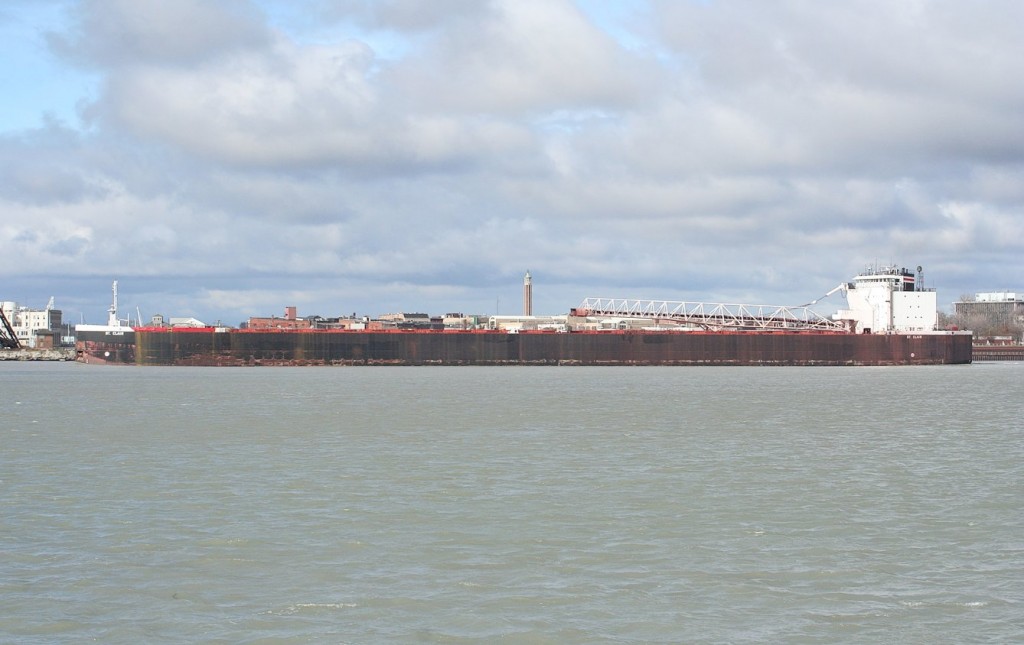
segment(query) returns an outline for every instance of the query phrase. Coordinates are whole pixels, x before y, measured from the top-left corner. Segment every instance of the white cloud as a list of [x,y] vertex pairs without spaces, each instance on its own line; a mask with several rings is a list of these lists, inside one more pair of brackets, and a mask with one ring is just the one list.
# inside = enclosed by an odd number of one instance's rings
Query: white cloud
[[270,31],[258,13],[247,0],[223,0],[213,3],[202,0],[176,0],[170,3],[159,0],[82,0],[70,6],[72,15],[80,28],[70,33],[51,32],[48,37],[55,51],[79,65],[111,69],[144,65],[163,65],[189,67],[202,64],[211,58],[236,51],[263,47],[268,43]]
[[475,21],[459,21],[422,47],[418,56],[387,71],[386,79],[404,88],[418,109],[500,114],[514,119],[564,109],[587,109],[597,106],[627,107],[637,105],[652,87],[656,69],[621,48],[615,40],[592,24],[571,3],[540,0],[521,0],[513,2],[496,2]]

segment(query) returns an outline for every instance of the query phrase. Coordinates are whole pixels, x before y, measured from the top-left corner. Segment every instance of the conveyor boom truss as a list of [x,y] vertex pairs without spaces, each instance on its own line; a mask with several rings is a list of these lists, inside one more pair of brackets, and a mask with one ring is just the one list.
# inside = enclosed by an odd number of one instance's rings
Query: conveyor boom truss
[[601,298],[586,298],[578,310],[578,314],[599,317],[648,318],[698,326],[704,329],[718,331],[766,331],[770,330],[809,331],[847,331],[846,325],[822,315],[805,306],[791,307],[787,306],[711,303]]
[[20,349],[20,343],[9,321],[1,309],[0,312],[0,347],[11,349]]

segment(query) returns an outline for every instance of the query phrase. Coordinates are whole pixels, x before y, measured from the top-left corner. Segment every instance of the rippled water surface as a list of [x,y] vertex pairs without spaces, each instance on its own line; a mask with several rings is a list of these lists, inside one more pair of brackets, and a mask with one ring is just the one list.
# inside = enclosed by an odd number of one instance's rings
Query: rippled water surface
[[1008,364],[887,368],[146,368],[0,363],[3,392],[0,452],[0,642],[505,643],[1005,643],[1024,641],[1024,366]]

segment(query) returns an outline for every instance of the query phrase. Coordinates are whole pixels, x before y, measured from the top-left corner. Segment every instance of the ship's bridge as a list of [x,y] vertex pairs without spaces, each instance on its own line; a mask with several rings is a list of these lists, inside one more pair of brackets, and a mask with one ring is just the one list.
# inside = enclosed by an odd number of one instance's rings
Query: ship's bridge
[[627,299],[603,298],[587,298],[573,311],[573,315],[591,317],[642,318],[698,327],[705,330],[722,331],[848,331],[846,322],[831,319],[805,306],[792,307],[786,306]]

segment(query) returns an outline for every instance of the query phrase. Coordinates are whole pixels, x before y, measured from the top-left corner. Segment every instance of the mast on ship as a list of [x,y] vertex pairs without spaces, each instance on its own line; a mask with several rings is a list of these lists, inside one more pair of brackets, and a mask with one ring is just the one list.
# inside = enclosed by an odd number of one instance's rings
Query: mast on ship
[[108,326],[119,326],[120,322],[117,317],[117,313],[118,309],[117,304],[117,280],[113,281],[112,290],[113,294],[112,303],[108,311]]

